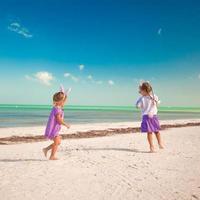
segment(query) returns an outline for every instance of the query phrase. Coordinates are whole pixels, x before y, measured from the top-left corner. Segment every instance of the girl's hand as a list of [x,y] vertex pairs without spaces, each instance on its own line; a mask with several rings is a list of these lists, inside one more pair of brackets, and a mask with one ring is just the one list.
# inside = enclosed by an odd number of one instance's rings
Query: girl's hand
[[71,126],[68,124],[66,124],[60,114],[57,114],[56,116],[56,120],[59,124],[64,126],[68,128],[68,130]]
[[65,125],[68,129],[72,126],[70,124],[67,124]]

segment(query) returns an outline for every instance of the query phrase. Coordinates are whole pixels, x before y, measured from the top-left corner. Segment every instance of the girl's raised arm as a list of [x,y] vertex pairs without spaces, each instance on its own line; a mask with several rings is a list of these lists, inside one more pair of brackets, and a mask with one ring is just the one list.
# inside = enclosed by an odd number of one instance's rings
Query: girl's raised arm
[[141,97],[137,100],[136,105],[137,108],[142,108],[142,97]]

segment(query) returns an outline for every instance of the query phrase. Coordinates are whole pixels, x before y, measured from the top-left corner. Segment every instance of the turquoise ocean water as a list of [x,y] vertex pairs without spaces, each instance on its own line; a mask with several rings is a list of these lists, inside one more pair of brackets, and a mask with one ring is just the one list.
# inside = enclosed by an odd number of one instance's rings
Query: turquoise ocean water
[[[65,109],[65,120],[73,124],[95,123],[110,122],[117,122],[136,121],[140,120],[140,111],[133,107],[129,106],[66,106]],[[30,126],[45,125],[47,121],[51,108],[51,106],[47,105],[9,105],[3,104],[5,105],[0,105],[0,128],[5,127],[17,127]],[[159,107],[159,117],[161,120],[172,119],[200,119],[200,107]]]

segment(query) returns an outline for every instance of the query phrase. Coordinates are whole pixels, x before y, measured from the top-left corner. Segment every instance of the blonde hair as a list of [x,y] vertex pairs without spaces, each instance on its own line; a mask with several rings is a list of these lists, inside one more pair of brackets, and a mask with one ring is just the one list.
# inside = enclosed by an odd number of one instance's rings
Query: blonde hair
[[53,102],[56,103],[62,101],[62,100],[66,100],[67,96],[62,92],[58,92],[54,94],[53,97]]
[[[147,92],[147,93],[152,100],[154,105],[155,103],[157,106],[158,103],[155,98],[154,94],[153,89],[149,82],[143,82],[142,85],[139,86],[140,90]],[[151,95],[152,93],[152,97]]]
[[142,85],[139,86],[140,90],[147,92],[147,94],[148,94],[151,95],[149,94],[153,91],[152,87],[149,82],[143,82]]

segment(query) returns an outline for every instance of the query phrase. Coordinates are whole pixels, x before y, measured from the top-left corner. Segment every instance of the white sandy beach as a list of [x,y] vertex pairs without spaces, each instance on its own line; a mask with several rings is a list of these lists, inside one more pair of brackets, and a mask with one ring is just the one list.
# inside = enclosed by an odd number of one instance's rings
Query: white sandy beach
[[145,134],[138,133],[95,138],[63,140],[58,153],[60,160],[56,161],[48,161],[42,154],[41,149],[50,143],[48,142],[29,143],[10,145],[0,145],[0,199],[5,200],[21,200],[25,199],[52,200],[61,200],[65,199],[74,200],[135,200],[133,199],[150,200],[185,200],[200,199],[200,126],[195,127],[175,128],[163,131],[162,135],[165,142],[165,150],[159,150],[154,154],[147,153],[148,147]]

